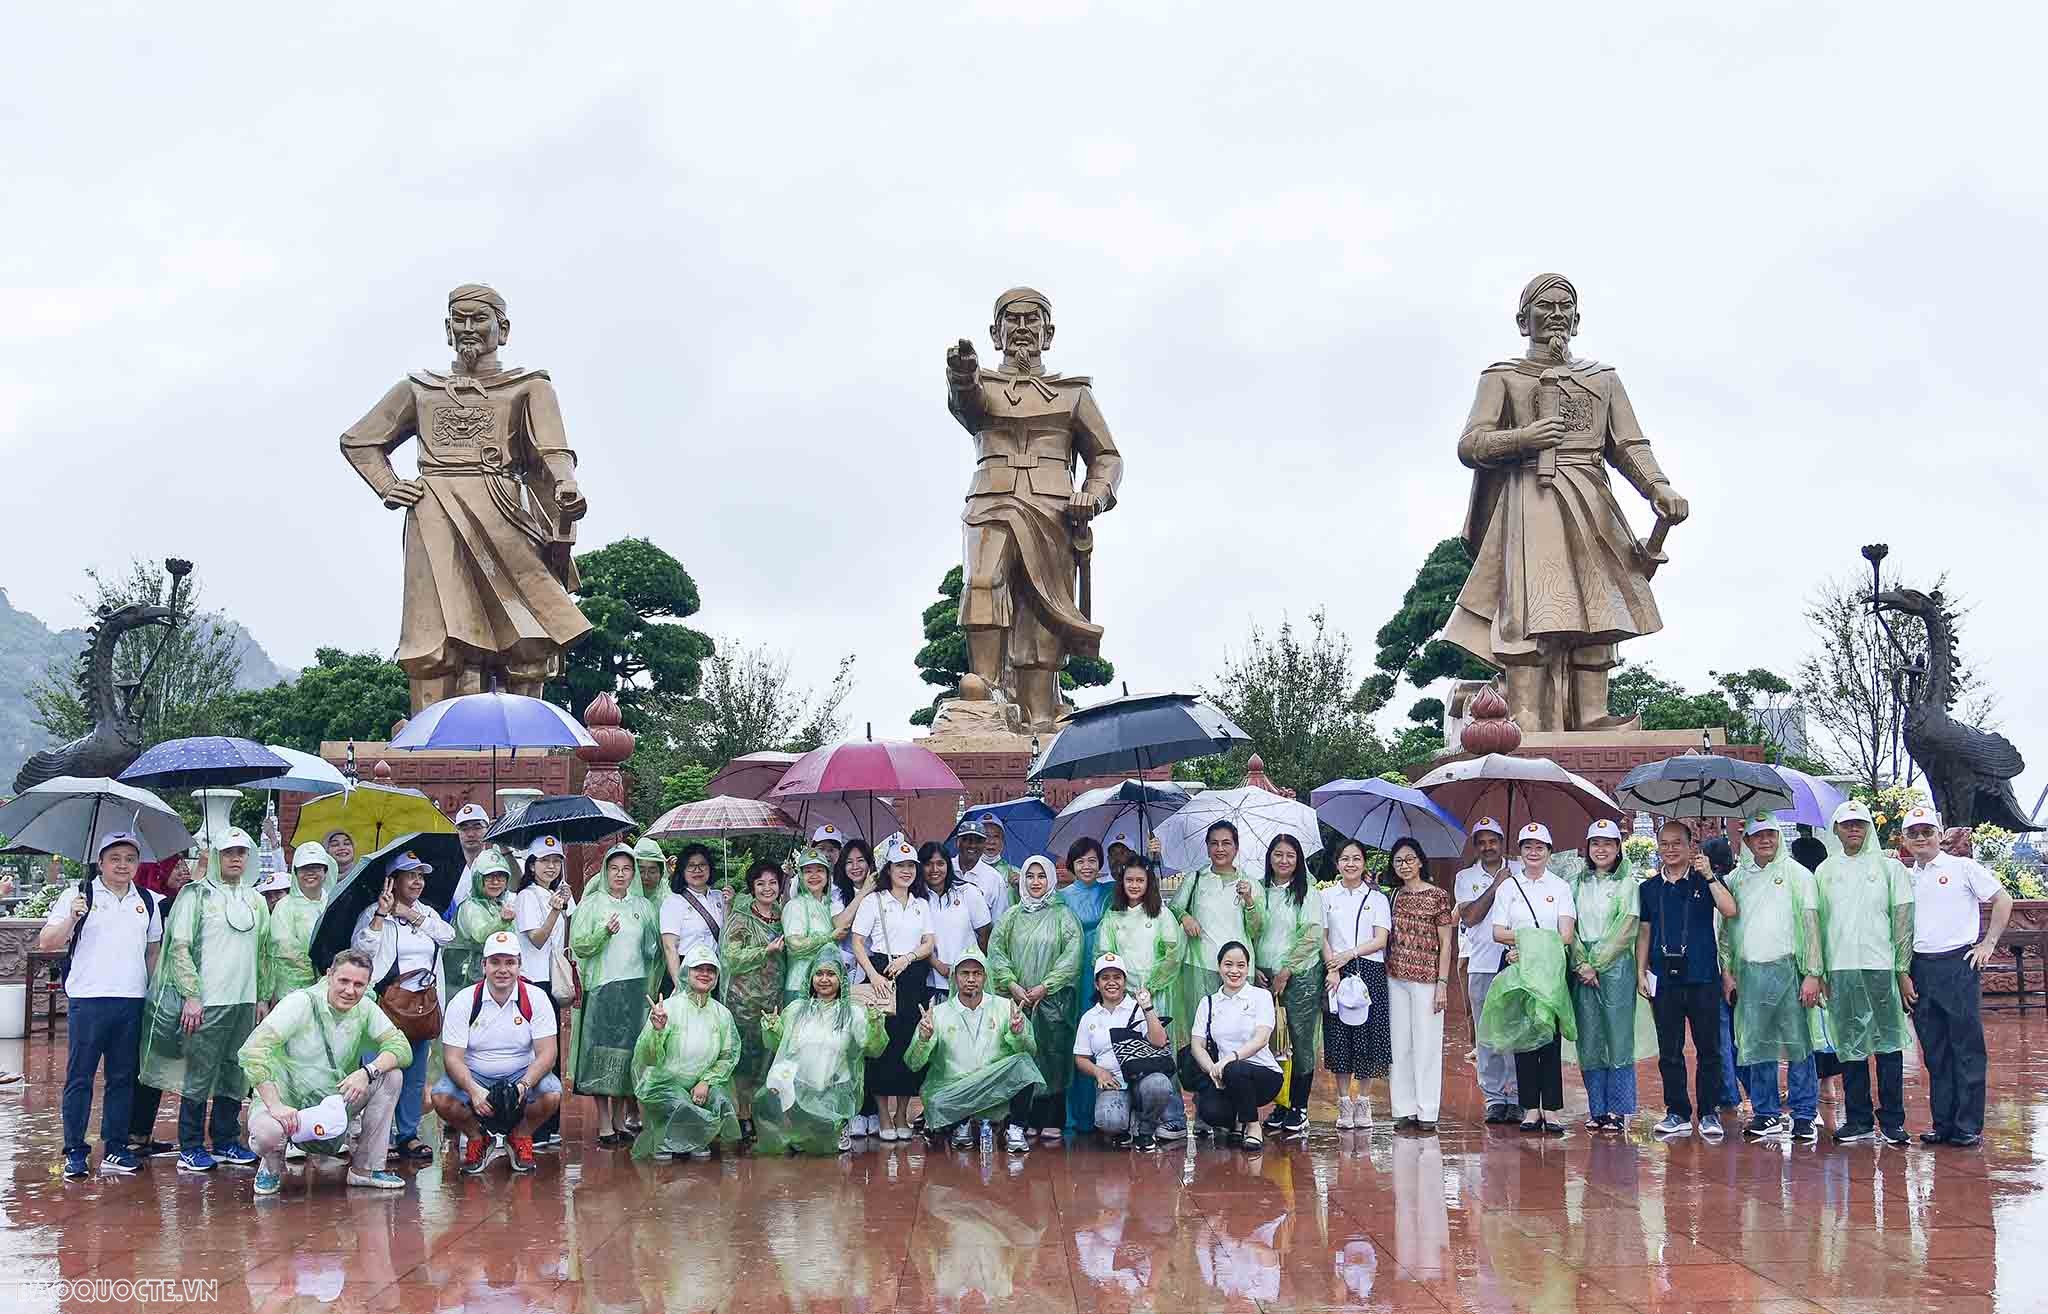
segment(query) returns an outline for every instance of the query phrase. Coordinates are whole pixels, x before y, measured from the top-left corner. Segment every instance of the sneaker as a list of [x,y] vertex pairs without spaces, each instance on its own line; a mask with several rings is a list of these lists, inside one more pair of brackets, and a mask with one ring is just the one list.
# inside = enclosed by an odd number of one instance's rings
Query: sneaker
[[1188,1132],[1184,1126],[1162,1126],[1156,1130],[1156,1139],[1162,1142],[1178,1142],[1186,1139]]
[[1278,1130],[1291,1134],[1303,1134],[1309,1129],[1309,1120],[1305,1110],[1299,1109],[1291,1109],[1286,1111]]
[[1886,1144],[1902,1147],[1910,1145],[1911,1139],[1908,1133],[1902,1128],[1895,1129],[1884,1129],[1879,1133]]
[[1948,1133],[1937,1130],[1920,1133],[1919,1139],[1924,1145],[1937,1146],[1948,1142]]
[[177,1161],[177,1167],[180,1171],[209,1172],[214,1170],[217,1165],[215,1158],[202,1146],[191,1150],[180,1150]]
[[103,1151],[100,1167],[100,1173],[108,1175],[133,1175],[140,1171],[141,1164],[135,1155],[125,1147],[113,1147]]
[[1138,1152],[1157,1152],[1159,1148],[1158,1142],[1154,1135],[1149,1133],[1136,1135],[1132,1140],[1132,1148]]
[[699,1162],[708,1161],[713,1157],[710,1149],[707,1148],[702,1150],[691,1152],[687,1155],[690,1160]]
[[1006,1130],[1006,1151],[1016,1154],[1028,1153],[1031,1148],[1030,1140],[1021,1127],[1013,1125]]
[[1866,1124],[1845,1124],[1832,1130],[1832,1139],[1839,1144],[1869,1143],[1876,1139],[1875,1128]]
[[137,1157],[143,1159],[177,1157],[180,1152],[178,1145],[164,1141],[149,1139],[131,1147]]
[[67,1180],[84,1180],[91,1175],[88,1162],[88,1153],[83,1150],[65,1151],[64,1158],[63,1176]]
[[1061,1128],[1043,1128],[1040,1133],[1040,1140],[1047,1144],[1057,1144],[1061,1142],[1063,1134]]
[[1198,1139],[1209,1139],[1212,1135],[1212,1129],[1198,1117],[1192,1123],[1192,1134]]
[[1270,1115],[1264,1119],[1264,1127],[1270,1131],[1278,1131],[1286,1127],[1289,1110],[1276,1105]]
[[850,1133],[842,1133],[838,1139],[837,1148],[840,1153],[847,1153],[851,1151],[852,1147],[852,1138]]
[[384,1170],[365,1173],[352,1170],[346,1174],[346,1184],[353,1187],[362,1187],[383,1190],[401,1190],[405,1185],[405,1179],[397,1174]]
[[1109,1139],[1111,1147],[1117,1149],[1129,1149],[1133,1144],[1135,1138],[1129,1132],[1120,1132],[1112,1135]]
[[971,1120],[963,1120],[954,1127],[950,1138],[953,1149],[965,1150],[971,1147],[973,1143],[973,1133]]
[[461,1170],[464,1174],[473,1175],[479,1174],[484,1170],[486,1153],[489,1147],[489,1139],[482,1137],[474,1137],[466,1139],[462,1155]]
[[1725,1136],[1725,1128],[1721,1117],[1717,1112],[1701,1115],[1700,1122],[1700,1133],[1706,1140],[1719,1141]]
[[234,1167],[254,1167],[260,1162],[259,1157],[246,1146],[239,1142],[233,1141],[216,1148],[214,1157],[220,1161]]
[[1789,1125],[1782,1116],[1757,1116],[1747,1126],[1744,1133],[1751,1139],[1766,1139],[1786,1134]]
[[509,1138],[512,1171],[516,1173],[529,1173],[535,1171],[534,1151],[535,1147],[531,1138],[516,1135]]
[[[1682,1119],[1676,1114],[1668,1112],[1653,1128],[1653,1134],[1659,1137],[1668,1139],[1684,1137],[1692,1134],[1693,1128],[1690,1119]],[[1704,1134],[1706,1118],[1702,1118],[1702,1134]]]
[[253,1191],[255,1196],[259,1198],[277,1195],[281,1189],[281,1175],[259,1168],[255,1175]]
[[1339,1130],[1348,1130],[1352,1128],[1352,1098],[1347,1096],[1340,1096],[1337,1101],[1338,1107],[1338,1114],[1334,1126]]
[[1818,1128],[1815,1118],[1794,1119],[1791,1129],[1791,1139],[1809,1144],[1818,1143]]

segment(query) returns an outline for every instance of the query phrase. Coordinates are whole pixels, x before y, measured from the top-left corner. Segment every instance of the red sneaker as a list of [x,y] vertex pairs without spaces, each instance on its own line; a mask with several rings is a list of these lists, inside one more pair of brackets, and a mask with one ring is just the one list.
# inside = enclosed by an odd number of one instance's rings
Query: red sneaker
[[486,1155],[490,1146],[490,1138],[486,1136],[468,1137],[462,1158],[462,1171],[467,1174],[479,1174],[483,1171]]
[[529,1136],[515,1136],[509,1138],[512,1171],[520,1173],[535,1171],[535,1149],[533,1139]]

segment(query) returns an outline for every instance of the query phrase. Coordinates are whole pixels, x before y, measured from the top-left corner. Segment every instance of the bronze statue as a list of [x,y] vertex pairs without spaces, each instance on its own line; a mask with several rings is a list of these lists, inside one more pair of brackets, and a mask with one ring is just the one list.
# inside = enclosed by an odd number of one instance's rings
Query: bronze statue
[[[1474,563],[1443,637],[1504,673],[1508,699],[1524,730],[1551,731],[1626,728],[1634,723],[1608,715],[1608,679],[1621,641],[1658,632],[1663,624],[1650,589],[1667,529],[1689,515],[1688,502],[1675,491],[1650,450],[1614,366],[1572,357],[1568,348],[1581,323],[1576,290],[1564,276],[1546,273],[1528,282],[1521,295],[1515,323],[1529,341],[1527,355],[1487,367],[1457,450],[1475,473],[1463,538]],[[1658,522],[1647,544],[1637,539],[1612,492],[1606,467],[1610,464],[1653,505]]]
[[[555,391],[545,370],[502,367],[497,355],[510,330],[503,297],[486,285],[466,284],[449,293],[445,333],[457,356],[447,373],[414,370],[340,438],[343,455],[388,507],[405,509],[405,587],[398,660],[409,676],[413,712],[449,697],[492,689],[539,697],[545,679],[559,671],[561,654],[585,635],[591,626],[569,595],[579,582],[573,559],[575,523],[588,509],[575,481],[576,456],[568,446]],[[399,478],[388,453],[415,437],[419,441],[417,477]]]
[[[1045,373],[1041,356],[1052,344],[1054,326],[1048,297],[1023,286],[1004,292],[995,303],[989,339],[1003,357],[1001,368],[981,369],[971,342],[963,338],[945,355],[949,411],[974,438],[977,462],[964,509],[964,583],[959,620],[968,645],[968,670],[961,683],[961,699],[980,702],[1000,694],[1019,707],[1025,730],[1050,731],[1062,711],[1058,675],[1069,654],[1098,655],[1102,629],[1092,622],[1089,577],[1093,517],[1113,508],[1123,464],[1086,377]],[[1075,461],[1085,467],[1082,483],[1075,487]]]

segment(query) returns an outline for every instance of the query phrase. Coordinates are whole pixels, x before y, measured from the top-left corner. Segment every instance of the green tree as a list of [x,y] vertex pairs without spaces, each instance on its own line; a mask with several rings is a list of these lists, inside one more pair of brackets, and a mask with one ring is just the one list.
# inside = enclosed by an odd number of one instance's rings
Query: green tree
[[577,714],[599,693],[612,692],[618,698],[629,726],[638,729],[637,708],[651,694],[692,695],[698,689],[704,661],[714,653],[711,638],[677,622],[698,612],[701,601],[694,581],[679,561],[646,539],[629,537],[576,557],[581,582],[576,594],[578,605],[592,626],[588,635],[566,655],[563,677],[549,682],[547,697]]
[[1203,692],[1251,736],[1250,750],[1258,752],[1272,781],[1306,797],[1314,787],[1340,777],[1367,777],[1397,765],[1371,724],[1371,712],[1353,671],[1350,639],[1330,629],[1324,611],[1311,612],[1306,633],[1285,619],[1271,634],[1253,625],[1241,656],[1226,655],[1223,668]]
[[[964,586],[962,567],[954,566],[941,579],[938,600],[928,606],[921,617],[924,643],[913,659],[923,682],[940,690],[928,705],[913,712],[909,718],[912,725],[931,726],[941,703],[958,696],[959,683],[967,668],[967,644],[959,623],[959,607]],[[1060,686],[1065,692],[1108,684],[1115,677],[1115,666],[1101,657],[1075,656],[1068,657],[1060,673]]]
[[1378,649],[1375,664],[1379,672],[1390,677],[1405,676],[1414,687],[1424,688],[1442,679],[1489,679],[1493,669],[1438,636],[1451,619],[1457,597],[1468,578],[1472,564],[1461,537],[1440,540],[1426,556],[1395,615],[1375,634]]
[[708,797],[709,782],[713,773],[711,769],[701,764],[691,764],[672,774],[663,777],[660,782],[660,794],[657,810],[662,813],[683,804],[701,801]]
[[317,754],[323,741],[386,739],[394,723],[410,714],[408,678],[397,664],[373,653],[347,653],[335,647],[317,649],[314,664],[302,670],[296,680],[265,689],[240,691],[231,697],[221,719],[226,731],[268,744],[277,744]]

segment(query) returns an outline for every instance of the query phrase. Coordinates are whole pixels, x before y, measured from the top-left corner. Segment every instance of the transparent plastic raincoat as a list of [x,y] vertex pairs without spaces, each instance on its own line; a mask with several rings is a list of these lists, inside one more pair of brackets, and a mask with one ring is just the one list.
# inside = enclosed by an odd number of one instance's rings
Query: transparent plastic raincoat
[[[1036,1095],[1045,1092],[1045,1082],[1034,1056],[1038,1052],[1035,1029],[1029,1023],[1016,1033],[1010,1028],[1016,1007],[987,989],[978,1008],[970,1011],[959,1003],[956,971],[952,994],[933,1009],[934,1030],[931,1036],[915,1033],[904,1060],[910,1069],[925,1072],[921,1093],[927,1128],[947,1128],[969,1117],[1004,1118],[1011,1099],[1029,1087]],[[1047,1060],[1054,1066],[1072,1066],[1065,1056],[1072,1044],[1073,1024],[1068,1024],[1066,1048]],[[962,964],[978,956],[963,955]],[[1074,930],[1076,949],[1080,933]]]
[[1737,994],[1733,1021],[1735,1049],[1742,1064],[1804,1060],[1823,1044],[1825,1012],[1800,1005],[1802,979],[1822,973],[1815,890],[1812,874],[1791,858],[1782,844],[1775,860],[1763,868],[1748,859],[1738,865],[1729,882],[1740,916],[1722,923],[1721,964],[1737,978]]
[[719,952],[724,971],[719,995],[733,1014],[741,1035],[741,1056],[734,1080],[737,1089],[750,1092],[758,1088],[772,1053],[772,1045],[763,1039],[760,1022],[766,1012],[781,1005],[784,982],[784,949],[768,947],[783,936],[780,913],[766,919],[758,914],[751,893],[733,905],[724,922]]
[[[290,875],[291,885],[283,897],[270,909],[265,934],[267,945],[259,994],[264,1001],[275,1003],[287,995],[316,981],[323,973],[311,961],[312,938],[328,901],[324,885],[318,898],[310,898],[301,892],[295,869]],[[325,861],[331,874],[333,865],[330,858]]]
[[[297,1110],[312,1107],[336,1092],[343,1078],[358,1069],[373,1051],[390,1055],[401,1070],[412,1062],[411,1046],[368,993],[349,1011],[337,1012],[328,1002],[325,981],[288,993],[242,1043],[237,1058],[252,1090],[264,1082],[274,1083],[284,1103]],[[345,1137],[313,1145],[314,1152],[337,1154]]]
[[785,1003],[801,999],[809,994],[809,976],[815,958],[826,948],[838,953],[833,924],[829,885],[825,896],[814,895],[802,889],[800,875],[799,886],[784,905],[781,915],[782,955],[787,965],[782,984],[782,998]]
[[1898,986],[1898,976],[1910,970],[1914,932],[1914,889],[1910,872],[1869,837],[1858,854],[1839,853],[1823,862],[1814,878],[1828,994],[1825,1010],[1838,1059],[1858,1062],[1875,1054],[1905,1052],[1912,1040]]
[[1288,1031],[1288,1054],[1297,1071],[1315,1065],[1320,1049],[1321,1019],[1325,1006],[1325,986],[1322,959],[1323,906],[1320,892],[1312,882],[1301,904],[1297,907],[1286,886],[1260,882],[1257,899],[1259,929],[1255,949],[1256,966],[1270,980],[1284,970],[1291,974],[1285,994],[1276,1002],[1283,1007]]
[[[659,1153],[691,1153],[708,1149],[714,1141],[734,1142],[740,1134],[731,1083],[741,1044],[733,1016],[710,992],[700,997],[686,985],[663,1002],[668,1024],[658,1030],[649,1019],[632,1051],[630,1093],[640,1102],[645,1126],[632,1145],[633,1158],[648,1159]],[[707,1100],[700,1106],[691,1096],[699,1083],[710,1087]]]
[[1114,953],[1125,960],[1129,984],[1152,991],[1155,1011],[1167,1022],[1175,1050],[1186,1044],[1191,1022],[1181,1004],[1181,977],[1186,938],[1175,914],[1164,907],[1157,917],[1149,917],[1141,904],[1106,914],[1098,930],[1098,953]]
[[1577,1037],[1576,1015],[1566,985],[1566,950],[1559,933],[1538,927],[1523,927],[1514,931],[1517,962],[1505,965],[1490,987],[1478,1027],[1478,1043],[1502,1053],[1521,1053],[1543,1048],[1556,1033],[1574,1042]]
[[[455,906],[451,922],[455,935],[442,954],[442,966],[446,987],[446,998],[453,999],[455,992],[482,979],[482,943],[489,935],[499,930],[516,931],[515,921],[501,910],[514,906],[510,888],[511,867],[497,850],[490,849],[478,858],[472,869],[471,894]],[[494,872],[505,874],[508,890],[497,900],[488,899],[482,892],[485,876]]]
[[[655,841],[643,837],[633,847],[635,873],[629,889],[630,893],[646,902],[653,909],[658,931],[660,914],[665,901],[672,894],[667,879],[667,857]],[[669,980],[665,952],[657,939],[656,951],[649,966],[646,981],[646,992],[650,998],[660,995],[677,984]]]
[[[634,1095],[631,1059],[648,1012],[647,975],[649,963],[661,957],[657,910],[629,890],[624,898],[614,898],[602,876],[589,885],[571,920],[569,943],[578,961],[584,992],[575,1030],[574,1083],[578,1093],[622,1097]],[[620,921],[616,935],[606,930],[613,915]],[[620,846],[610,852],[632,852]]]
[[[1627,859],[1622,857],[1613,873],[1602,877],[1588,864],[1573,880],[1576,929],[1574,942],[1568,949],[1569,983],[1577,1030],[1572,1057],[1587,1071],[1631,1067],[1640,1059],[1656,1056],[1658,1048],[1652,1011],[1640,1000],[1634,954],[1639,924],[1638,880]],[[1587,985],[1577,975],[1581,965],[1592,966],[1599,984]]]
[[1083,930],[1071,910],[1052,896],[1036,901],[1021,897],[1019,903],[1005,912],[989,938],[987,991],[1007,1007],[1012,1006],[1011,987],[1046,988],[1045,996],[1026,1016],[1033,1041],[1032,1052],[1051,1056],[1042,1083],[1048,1095],[1066,1090],[1072,1062],[1060,1061],[1070,1054],[1080,1015],[1078,984],[1082,969]]
[[1188,945],[1184,953],[1182,999],[1196,1002],[1221,988],[1221,979],[1215,967],[1223,945],[1234,940],[1250,946],[1256,942],[1261,926],[1258,898],[1248,907],[1239,902],[1235,888],[1240,880],[1257,885],[1253,877],[1240,869],[1224,875],[1206,866],[1183,877],[1168,906],[1175,916],[1192,915],[1201,929],[1199,940]]
[[[863,1098],[865,1059],[879,1055],[887,1045],[887,1035],[882,1015],[854,1003],[845,996],[846,981],[835,945],[826,944],[805,967],[805,995],[779,1012],[763,1017],[763,1035],[773,1048],[773,1058],[755,1100],[754,1113],[761,1153],[776,1154],[791,1150],[812,1154],[836,1154],[838,1139],[850,1119],[859,1111]],[[810,989],[808,977],[826,969],[840,976],[840,994],[829,1003],[819,1001]]]
[[[218,851],[212,851],[207,876],[188,885],[172,903],[159,960],[146,1005],[138,1080],[149,1087],[201,1102],[215,1098],[245,1100],[249,1088],[237,1054],[256,1023],[255,1013],[267,967],[269,911],[263,896],[254,892],[253,860],[239,884],[223,884],[218,874]],[[204,1011],[199,1030],[187,1037],[179,1024],[185,1000],[198,999]]]

